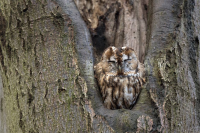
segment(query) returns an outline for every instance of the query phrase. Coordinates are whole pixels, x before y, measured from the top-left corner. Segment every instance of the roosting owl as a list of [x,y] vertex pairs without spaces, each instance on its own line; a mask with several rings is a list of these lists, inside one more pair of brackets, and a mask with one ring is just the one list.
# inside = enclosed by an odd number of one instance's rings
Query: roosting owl
[[145,81],[144,74],[144,67],[142,63],[140,63],[138,59],[136,54],[132,48],[126,47],[117,48],[115,47],[110,47],[105,50],[103,54],[100,62],[95,66],[94,65],[95,76],[97,79],[98,83],[100,87],[100,91],[102,95],[104,105],[109,109],[122,109],[120,108],[132,109],[140,93],[141,87]]

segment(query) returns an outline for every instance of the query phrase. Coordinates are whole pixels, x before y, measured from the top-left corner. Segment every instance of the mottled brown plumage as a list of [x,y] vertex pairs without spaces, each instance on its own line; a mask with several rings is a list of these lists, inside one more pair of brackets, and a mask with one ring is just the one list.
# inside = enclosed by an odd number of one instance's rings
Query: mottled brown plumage
[[102,56],[101,60],[94,68],[95,74],[95,78],[96,76],[99,85],[105,107],[109,108],[110,109],[117,109],[124,108],[131,109],[134,105],[140,92],[142,86],[145,80],[144,79],[144,66],[139,61],[136,54],[133,49],[126,47],[119,48],[113,47],[108,47],[104,52]]

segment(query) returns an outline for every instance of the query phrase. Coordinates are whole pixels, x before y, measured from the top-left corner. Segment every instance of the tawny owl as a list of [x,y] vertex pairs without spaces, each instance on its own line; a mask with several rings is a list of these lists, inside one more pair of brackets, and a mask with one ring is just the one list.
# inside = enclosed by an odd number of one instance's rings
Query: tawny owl
[[136,54],[133,49],[126,47],[119,48],[113,47],[108,47],[104,52],[102,56],[101,60],[94,68],[95,74],[95,78],[96,76],[99,85],[103,100],[105,106],[110,109],[119,109],[123,108],[132,109],[136,101],[138,96],[140,93],[141,87],[145,81],[144,74],[144,66],[139,61]]

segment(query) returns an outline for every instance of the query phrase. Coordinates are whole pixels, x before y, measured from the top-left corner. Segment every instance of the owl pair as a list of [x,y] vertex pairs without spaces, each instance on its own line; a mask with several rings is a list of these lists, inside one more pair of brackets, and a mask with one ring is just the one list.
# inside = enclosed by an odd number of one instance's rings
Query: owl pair
[[139,61],[136,54],[133,49],[126,47],[117,48],[115,47],[110,47],[105,50],[103,54],[100,62],[95,66],[94,65],[95,76],[97,79],[104,104],[108,109],[119,109],[123,108],[132,109],[140,93],[141,87],[143,85],[144,81],[144,66]]

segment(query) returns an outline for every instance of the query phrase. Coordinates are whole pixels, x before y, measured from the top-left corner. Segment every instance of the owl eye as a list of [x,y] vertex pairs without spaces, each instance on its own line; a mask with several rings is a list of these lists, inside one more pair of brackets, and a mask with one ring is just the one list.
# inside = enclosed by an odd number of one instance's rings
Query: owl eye
[[132,59],[126,59],[123,61],[130,61]]
[[115,63],[115,61],[107,61],[110,63]]

